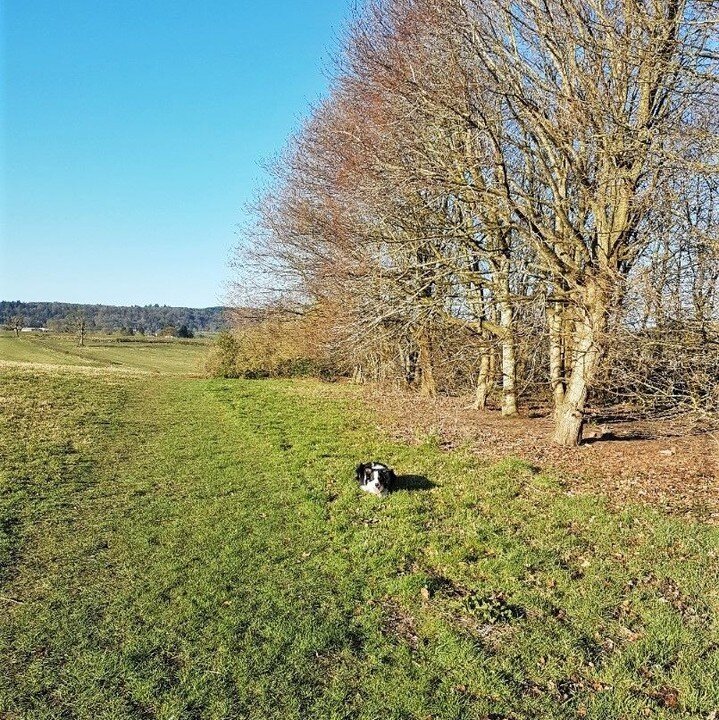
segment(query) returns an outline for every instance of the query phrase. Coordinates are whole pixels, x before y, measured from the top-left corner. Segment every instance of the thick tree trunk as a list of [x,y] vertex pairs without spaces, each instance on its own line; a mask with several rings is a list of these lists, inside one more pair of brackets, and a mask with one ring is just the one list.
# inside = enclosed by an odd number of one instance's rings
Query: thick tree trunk
[[564,447],[575,447],[579,445],[581,441],[584,423],[584,417],[583,412],[577,409],[573,409],[568,406],[562,408],[555,422],[555,429],[553,439],[555,443]]
[[572,374],[563,401],[555,411],[555,429],[553,439],[555,443],[567,447],[575,447],[581,442],[584,419],[585,404],[589,385],[584,371],[585,363],[579,363]]
[[589,286],[585,292],[583,317],[575,323],[574,342],[574,360],[571,373],[568,379],[562,401],[555,410],[555,430],[553,438],[555,443],[567,447],[577,446],[581,442],[587,396],[601,358],[601,349],[606,328],[606,306],[597,286]]
[[482,353],[480,361],[480,367],[477,381],[475,402],[473,408],[479,410],[485,410],[487,400],[491,387],[491,350],[487,350]]

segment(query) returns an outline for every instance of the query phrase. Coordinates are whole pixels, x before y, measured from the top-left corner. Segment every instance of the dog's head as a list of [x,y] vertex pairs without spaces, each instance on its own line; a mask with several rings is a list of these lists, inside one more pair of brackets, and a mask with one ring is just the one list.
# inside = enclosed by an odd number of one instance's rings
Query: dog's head
[[362,489],[377,495],[383,495],[389,492],[392,488],[396,477],[394,471],[385,464],[377,462],[359,464],[356,469],[356,478]]

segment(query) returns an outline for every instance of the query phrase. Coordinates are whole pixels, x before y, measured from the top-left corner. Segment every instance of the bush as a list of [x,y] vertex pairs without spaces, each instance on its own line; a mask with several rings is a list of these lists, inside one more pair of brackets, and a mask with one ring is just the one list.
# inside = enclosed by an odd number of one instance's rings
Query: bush
[[212,377],[233,378],[241,377],[237,367],[238,345],[234,334],[223,330],[217,337],[213,345],[206,363],[206,373]]
[[268,320],[248,325],[233,332],[223,332],[218,335],[206,364],[206,371],[211,377],[260,379],[273,377],[277,378],[316,377],[326,380],[336,379],[340,373],[330,361],[321,357],[311,343],[306,342],[300,321],[287,321]]

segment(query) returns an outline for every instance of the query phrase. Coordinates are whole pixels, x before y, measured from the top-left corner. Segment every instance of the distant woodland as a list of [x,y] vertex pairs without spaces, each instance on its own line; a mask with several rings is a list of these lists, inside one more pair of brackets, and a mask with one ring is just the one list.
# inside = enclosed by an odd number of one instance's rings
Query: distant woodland
[[164,305],[124,306],[77,304],[54,302],[36,302],[0,301],[0,324],[6,325],[14,318],[21,318],[24,327],[43,327],[54,330],[61,331],[72,325],[81,316],[88,331],[140,333],[149,334],[159,333],[168,328],[186,327],[192,332],[216,332],[224,327],[224,307],[199,308],[173,307]]

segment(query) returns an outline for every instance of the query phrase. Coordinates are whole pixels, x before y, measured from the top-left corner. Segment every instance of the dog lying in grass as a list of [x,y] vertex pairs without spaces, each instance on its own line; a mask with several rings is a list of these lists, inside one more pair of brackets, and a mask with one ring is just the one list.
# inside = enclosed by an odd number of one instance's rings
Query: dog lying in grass
[[394,471],[389,467],[381,462],[362,463],[358,465],[355,472],[356,478],[362,490],[379,496],[383,496],[389,493],[394,487],[396,483],[396,476]]

